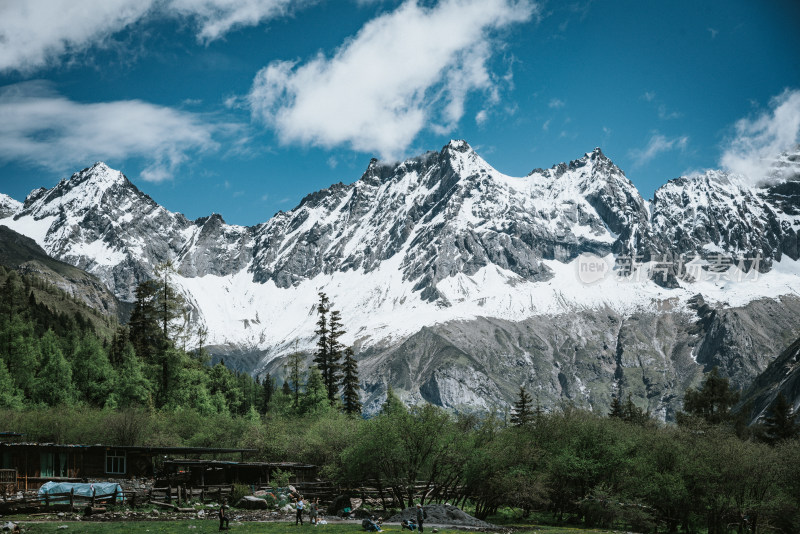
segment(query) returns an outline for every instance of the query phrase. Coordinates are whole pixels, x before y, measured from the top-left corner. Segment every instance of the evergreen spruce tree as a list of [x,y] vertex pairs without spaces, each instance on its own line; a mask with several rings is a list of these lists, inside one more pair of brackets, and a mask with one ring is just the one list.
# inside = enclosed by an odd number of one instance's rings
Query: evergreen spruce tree
[[387,385],[386,399],[381,408],[381,414],[389,415],[389,416],[403,413],[407,413],[406,407],[394,391],[391,385]]
[[287,380],[284,380],[282,386],[281,391],[284,396],[290,396],[291,394],[291,390],[289,384]]
[[324,292],[319,292],[319,302],[317,305],[318,318],[315,333],[318,337],[317,346],[317,350],[313,358],[313,364],[318,368],[322,375],[323,381],[326,385],[328,382],[329,360],[329,330],[328,315],[330,311],[330,302],[327,296]]
[[300,404],[300,389],[301,385],[305,379],[305,374],[302,369],[303,361],[302,354],[296,351],[289,355],[285,367],[288,374],[287,381],[291,383],[294,399],[294,408],[299,410]]
[[261,385],[262,389],[261,404],[261,413],[266,414],[269,409],[269,405],[275,390],[275,382],[270,373],[266,373],[266,374],[262,381]]
[[165,342],[158,321],[158,303],[157,299],[159,287],[156,281],[148,280],[138,284],[135,292],[136,300],[129,321],[129,337],[138,357],[147,362],[153,362],[157,353],[164,348]]
[[[687,414],[700,417],[710,424],[718,424],[732,421],[731,409],[739,399],[739,393],[731,389],[727,378],[720,376],[718,368],[714,367],[700,388],[687,390],[684,399],[684,409]],[[677,421],[681,422],[680,413]]]
[[123,346],[120,357],[119,370],[115,378],[113,391],[106,406],[118,409],[132,407],[151,407],[153,403],[152,394],[152,386],[145,374],[144,364],[141,359],[137,357],[132,345],[129,341]]
[[614,395],[612,398],[611,408],[608,416],[612,418],[616,418],[623,419],[624,417],[623,409],[622,404],[620,400],[619,395]]
[[330,404],[327,397],[327,391],[321,373],[317,368],[312,366],[309,372],[309,376],[300,406],[300,412],[304,414],[318,414],[330,409]]
[[525,386],[520,386],[519,395],[517,400],[514,405],[510,420],[511,424],[515,426],[523,426],[528,424],[533,420],[532,405],[532,398],[525,388]]
[[177,273],[171,261],[168,261],[155,267],[155,273],[158,280],[159,290],[157,296],[157,310],[163,338],[167,340],[176,341],[180,336],[184,325],[177,321],[183,316],[186,306],[185,300],[181,294],[176,291],[170,279]]
[[623,413],[622,418],[628,422],[639,425],[645,425],[650,419],[649,413],[638,407],[632,402],[632,395],[628,393],[627,399],[622,408]]
[[774,444],[786,440],[796,438],[800,432],[800,428],[796,422],[796,414],[793,409],[792,405],[786,398],[782,392],[780,392],[771,406],[769,414],[765,418],[765,428],[766,438],[769,443]]
[[341,362],[344,348],[339,339],[344,333],[340,312],[337,310],[331,310],[329,323],[328,344],[328,368],[326,384],[328,398],[331,404],[335,403],[338,396],[338,392],[342,378],[342,364]]
[[343,407],[346,414],[353,415],[361,414],[362,407],[359,395],[359,384],[357,364],[352,347],[348,347],[345,351],[345,355],[343,365]]

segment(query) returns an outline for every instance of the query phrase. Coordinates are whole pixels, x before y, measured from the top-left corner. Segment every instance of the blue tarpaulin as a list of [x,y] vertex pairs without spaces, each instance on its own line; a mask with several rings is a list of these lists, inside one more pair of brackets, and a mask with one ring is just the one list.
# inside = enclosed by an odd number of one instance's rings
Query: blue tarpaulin
[[[76,483],[54,482],[50,481],[41,486],[38,493],[40,499],[44,500],[44,496],[48,495],[70,493],[73,489],[75,495],[92,498],[93,494],[97,496],[106,496],[111,495],[116,491],[118,501],[123,501],[122,487],[116,483],[104,483],[100,482],[90,483]],[[60,498],[56,500],[51,499],[50,503],[69,503],[68,498]]]

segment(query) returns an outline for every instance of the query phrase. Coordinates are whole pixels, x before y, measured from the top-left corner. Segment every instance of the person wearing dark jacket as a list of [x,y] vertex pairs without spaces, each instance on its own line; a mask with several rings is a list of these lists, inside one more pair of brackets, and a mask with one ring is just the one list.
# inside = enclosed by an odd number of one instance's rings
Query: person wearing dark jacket
[[423,522],[427,515],[420,503],[416,504],[416,521],[419,532],[422,533],[424,532],[423,526]]
[[229,520],[227,516],[226,509],[227,507],[226,500],[223,500],[218,513],[220,523],[219,526],[219,531],[229,530]]

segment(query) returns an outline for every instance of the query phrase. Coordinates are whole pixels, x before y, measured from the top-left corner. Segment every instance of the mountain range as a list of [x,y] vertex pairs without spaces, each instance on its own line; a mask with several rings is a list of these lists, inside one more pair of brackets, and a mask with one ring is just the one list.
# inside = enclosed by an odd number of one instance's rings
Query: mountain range
[[361,177],[351,184],[340,183],[306,196],[297,207],[252,227],[229,225],[217,214],[192,220],[161,207],[120,173],[100,162],[47,189],[34,190],[22,204],[0,193],[0,224],[37,242],[50,256],[93,274],[123,303],[133,301],[136,284],[151,277],[155,266],[171,259],[180,274],[174,279],[192,307],[195,324],[207,327],[212,352],[229,366],[256,374],[282,374],[283,358],[294,349],[313,352],[317,294],[323,290],[341,312],[347,332],[342,341],[356,348],[365,408],[373,412],[383,401],[388,384],[407,402],[430,402],[455,410],[503,409],[512,401],[523,384],[547,407],[563,399],[601,411],[621,391],[662,419],[672,420],[686,389],[697,384],[714,365],[739,388],[748,388],[800,335],[800,247],[800,149],[776,157],[770,180],[757,184],[747,177],[716,170],[670,180],[647,202],[621,170],[597,148],[570,162],[532,171],[524,177],[508,177],[490,166],[465,141],[452,141],[440,150],[389,165],[373,159]]

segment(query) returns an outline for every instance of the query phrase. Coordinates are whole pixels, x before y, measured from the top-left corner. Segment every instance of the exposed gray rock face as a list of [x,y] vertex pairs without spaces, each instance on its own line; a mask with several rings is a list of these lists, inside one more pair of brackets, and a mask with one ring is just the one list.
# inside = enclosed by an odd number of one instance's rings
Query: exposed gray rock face
[[768,414],[772,405],[781,392],[792,406],[795,413],[800,409],[800,339],[798,339],[772,361],[765,371],[756,378],[744,393],[737,408],[748,410],[749,419],[751,423],[755,423]]
[[704,374],[717,365],[738,390],[749,386],[755,376],[764,371],[786,345],[784,340],[800,335],[800,324],[791,319],[800,315],[800,298],[783,298],[781,303],[766,298],[738,308],[712,309],[701,302],[693,316],[674,309],[625,316],[610,310],[596,310],[561,316],[532,318],[518,323],[494,319],[447,323],[424,329],[395,348],[365,353],[360,365],[366,407],[373,412],[379,410],[388,384],[408,402],[425,401],[459,411],[503,407],[514,400],[522,384],[545,406],[550,408],[563,399],[600,412],[608,411],[613,394],[631,394],[636,404],[662,419],[671,420],[681,407],[685,390],[700,383]]

